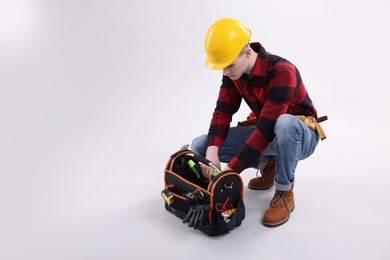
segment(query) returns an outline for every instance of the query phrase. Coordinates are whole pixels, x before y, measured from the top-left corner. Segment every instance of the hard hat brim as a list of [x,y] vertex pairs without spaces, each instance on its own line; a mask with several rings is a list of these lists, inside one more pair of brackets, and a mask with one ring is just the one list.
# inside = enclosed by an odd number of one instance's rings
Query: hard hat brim
[[205,64],[208,69],[217,70],[225,69],[227,67],[232,63],[235,59],[234,58],[231,62],[230,59],[228,62],[220,63],[216,63],[212,62],[209,58],[206,58]]

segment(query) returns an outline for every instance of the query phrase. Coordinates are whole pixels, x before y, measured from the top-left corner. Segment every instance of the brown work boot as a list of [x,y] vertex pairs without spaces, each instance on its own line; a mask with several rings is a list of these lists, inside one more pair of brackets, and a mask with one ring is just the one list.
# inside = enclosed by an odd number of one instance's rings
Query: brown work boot
[[268,227],[276,227],[281,225],[288,221],[290,214],[294,209],[295,205],[294,202],[294,197],[292,189],[288,191],[282,191],[276,190],[273,198],[270,203],[270,206],[266,212],[265,212],[263,220],[263,224]]
[[260,170],[261,174],[261,177],[257,176],[257,177],[250,180],[248,184],[248,188],[256,190],[264,190],[268,189],[272,187],[274,183],[274,179],[276,175],[276,158],[277,157],[273,156],[272,157],[268,157],[267,165],[263,168],[265,169]]

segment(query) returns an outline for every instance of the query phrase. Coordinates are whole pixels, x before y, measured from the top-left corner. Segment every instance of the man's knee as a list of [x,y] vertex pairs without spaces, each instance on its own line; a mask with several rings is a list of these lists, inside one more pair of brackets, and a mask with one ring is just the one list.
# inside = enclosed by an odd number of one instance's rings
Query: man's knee
[[276,122],[274,130],[275,134],[279,137],[285,137],[294,132],[299,131],[299,119],[292,115],[288,114],[284,114],[280,116],[279,116]]
[[191,146],[190,145],[191,150],[200,155],[205,156],[206,151],[207,147],[207,135],[203,135],[198,137],[197,137],[192,141]]
[[277,120],[276,124],[282,127],[285,126],[289,126],[295,122],[297,118],[295,116],[288,114],[283,114],[279,116]]

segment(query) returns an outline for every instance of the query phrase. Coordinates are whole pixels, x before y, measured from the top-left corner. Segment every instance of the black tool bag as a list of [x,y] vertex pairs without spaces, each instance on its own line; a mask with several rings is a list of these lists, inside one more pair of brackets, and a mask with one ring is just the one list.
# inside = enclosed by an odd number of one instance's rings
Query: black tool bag
[[210,181],[203,177],[200,170],[200,163],[212,166],[219,171],[211,162],[187,149],[183,149],[170,156],[166,165],[164,177],[165,184],[164,189],[161,194],[165,201],[165,209],[181,219],[191,228],[198,229],[210,236],[212,236],[226,233],[239,226],[245,217],[245,208],[243,200],[243,183],[240,175],[232,171],[225,171],[215,175]]

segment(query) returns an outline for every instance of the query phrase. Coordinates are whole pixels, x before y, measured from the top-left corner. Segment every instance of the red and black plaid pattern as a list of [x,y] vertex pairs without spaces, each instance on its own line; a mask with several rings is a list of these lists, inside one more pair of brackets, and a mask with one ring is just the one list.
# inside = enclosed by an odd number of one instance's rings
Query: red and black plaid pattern
[[232,80],[226,76],[223,77],[215,110],[212,118],[208,135],[208,146],[213,145],[220,147],[224,142],[228,133],[233,114],[237,112],[243,98],[258,119],[257,126],[254,132],[241,148],[239,152],[227,165],[235,171],[239,173],[254,164],[275,136],[273,129],[277,119],[281,114],[303,115],[317,117],[317,113],[302,81],[301,77],[297,68],[284,58],[266,52],[260,43],[251,43],[251,48],[258,53],[258,58],[250,75],[243,74],[241,78],[237,80]]

